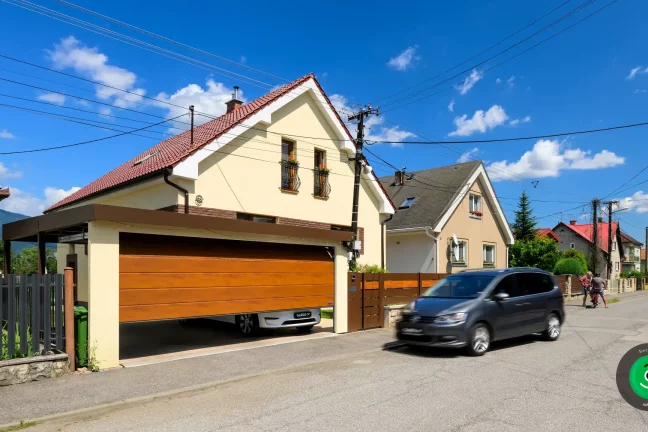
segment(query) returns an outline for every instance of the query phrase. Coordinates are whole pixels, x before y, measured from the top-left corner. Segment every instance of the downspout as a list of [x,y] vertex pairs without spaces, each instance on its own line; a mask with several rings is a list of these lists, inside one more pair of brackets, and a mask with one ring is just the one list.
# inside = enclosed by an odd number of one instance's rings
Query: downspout
[[164,170],[164,182],[178,190],[184,194],[184,212],[185,214],[189,214],[189,194],[188,190],[170,181],[168,177],[172,172],[170,168],[168,168]]
[[391,214],[390,216],[381,222],[381,268],[385,270],[385,236],[386,226],[385,228],[386,223],[390,221],[394,216],[394,214]]
[[435,254],[434,258],[435,262],[435,273],[439,273],[439,260],[438,251],[439,253],[438,244],[438,237],[433,234],[432,234],[427,230],[431,230],[433,228],[430,226],[426,227],[425,226],[425,231],[424,231],[426,235],[434,240]]

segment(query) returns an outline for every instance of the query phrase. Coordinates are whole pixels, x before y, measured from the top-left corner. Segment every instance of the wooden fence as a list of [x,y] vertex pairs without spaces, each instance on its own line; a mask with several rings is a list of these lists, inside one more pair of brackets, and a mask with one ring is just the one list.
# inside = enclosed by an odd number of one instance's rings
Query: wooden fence
[[428,288],[447,275],[436,273],[391,273],[383,274],[361,273],[349,273],[349,328],[349,332],[367,329],[383,327],[385,306],[401,304],[405,304],[417,298]]
[[0,344],[0,360],[48,353],[55,349],[69,352],[72,346],[71,364],[74,357],[73,308],[73,298],[69,295],[73,290],[73,277],[71,270],[66,270],[66,274],[26,275],[9,274],[0,276],[0,324],[2,328],[2,336]]

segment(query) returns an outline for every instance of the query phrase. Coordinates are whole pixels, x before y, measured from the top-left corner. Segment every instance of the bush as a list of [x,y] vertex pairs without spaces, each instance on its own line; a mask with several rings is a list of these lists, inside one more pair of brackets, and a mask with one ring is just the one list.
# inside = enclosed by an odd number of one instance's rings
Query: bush
[[621,278],[642,278],[644,277],[644,273],[640,271],[634,270],[635,271],[626,272],[622,272],[620,275]]
[[580,276],[586,273],[585,272],[581,263],[578,259],[574,258],[563,258],[558,261],[555,266],[553,271],[555,275],[576,275]]
[[389,272],[385,269],[384,269],[377,265],[362,264],[357,267],[357,271],[361,273],[387,273]]
[[1,341],[0,360],[7,360],[15,358],[29,357],[34,355],[32,350],[31,341],[32,337],[30,328],[28,326],[27,330],[28,354],[20,354],[20,331],[18,326],[16,324],[15,343],[15,354],[10,356],[8,348],[9,345],[8,340],[8,331],[5,324],[1,331]]
[[563,252],[563,258],[573,258],[578,260],[582,263],[581,264],[585,274],[588,270],[587,259],[584,253],[576,249],[567,249],[567,250]]
[[544,237],[537,237],[532,240],[519,240],[509,247],[509,263],[510,267],[534,267],[549,271],[553,270],[557,262],[562,256],[560,250],[558,250],[558,243],[551,239]]

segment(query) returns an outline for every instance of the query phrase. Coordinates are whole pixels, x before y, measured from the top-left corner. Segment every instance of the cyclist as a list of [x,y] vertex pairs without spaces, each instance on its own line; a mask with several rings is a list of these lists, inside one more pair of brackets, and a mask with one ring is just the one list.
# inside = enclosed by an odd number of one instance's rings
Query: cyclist
[[608,308],[607,302],[604,294],[605,280],[601,278],[599,273],[596,273],[595,277],[591,280],[591,293],[593,298],[596,295],[600,296],[605,304],[605,308]]

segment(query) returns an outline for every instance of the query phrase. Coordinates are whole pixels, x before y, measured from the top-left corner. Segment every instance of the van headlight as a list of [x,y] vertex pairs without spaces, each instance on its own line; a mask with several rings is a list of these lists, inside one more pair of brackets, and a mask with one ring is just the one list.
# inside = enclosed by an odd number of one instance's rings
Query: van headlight
[[454,314],[443,315],[436,317],[434,321],[435,323],[444,324],[456,324],[465,322],[468,314],[463,312],[453,313]]
[[410,313],[415,311],[416,301],[413,301],[409,303],[403,308],[402,312],[406,313]]

